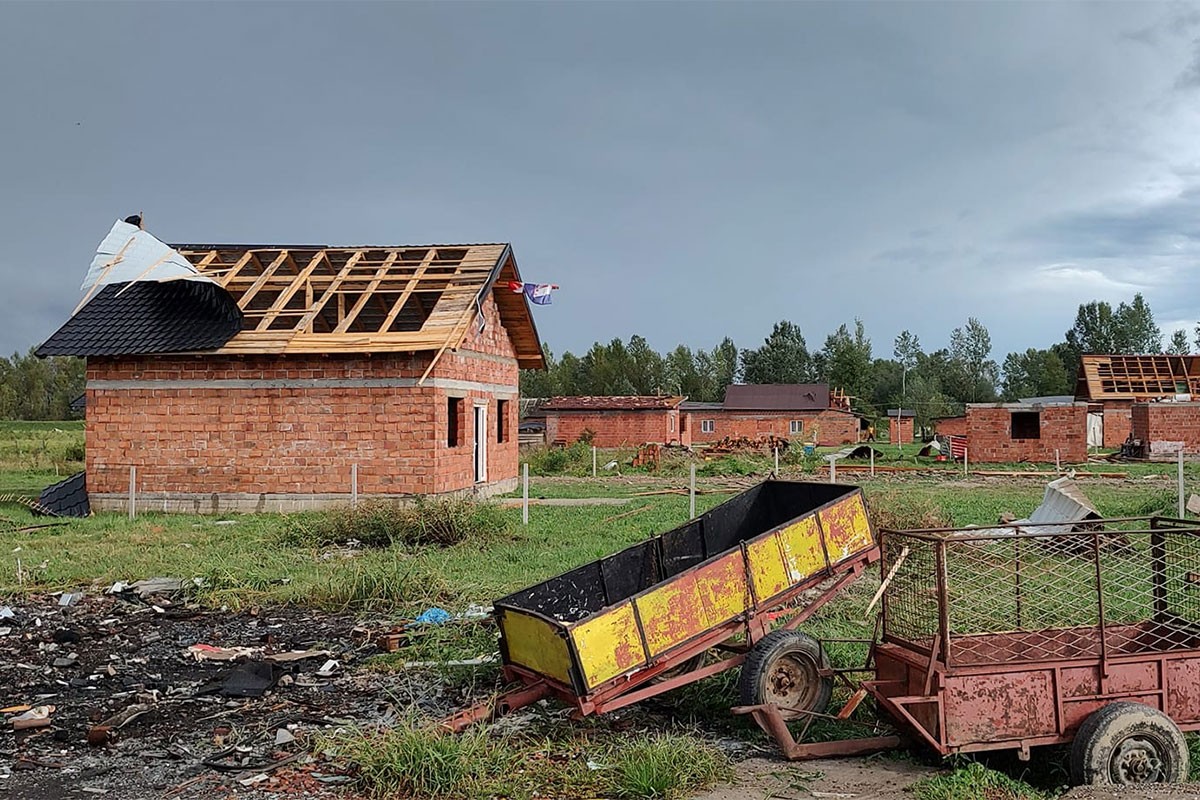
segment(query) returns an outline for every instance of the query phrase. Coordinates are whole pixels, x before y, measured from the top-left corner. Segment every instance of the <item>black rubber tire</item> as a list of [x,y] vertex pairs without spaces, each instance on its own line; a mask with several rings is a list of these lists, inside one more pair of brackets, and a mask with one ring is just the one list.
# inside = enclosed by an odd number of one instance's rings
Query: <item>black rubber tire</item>
[[785,719],[799,718],[802,713],[786,709],[801,709],[808,712],[823,713],[827,710],[832,696],[833,681],[831,676],[819,676],[818,669],[829,669],[828,659],[817,640],[803,633],[789,630],[777,630],[766,635],[753,646],[741,668],[739,691],[741,705],[756,705],[772,703],[780,706]]
[[1076,785],[1110,785],[1183,782],[1187,779],[1189,768],[1188,750],[1184,735],[1169,717],[1156,709],[1136,702],[1114,702],[1096,711],[1081,724],[1072,743],[1070,762],[1071,780]]

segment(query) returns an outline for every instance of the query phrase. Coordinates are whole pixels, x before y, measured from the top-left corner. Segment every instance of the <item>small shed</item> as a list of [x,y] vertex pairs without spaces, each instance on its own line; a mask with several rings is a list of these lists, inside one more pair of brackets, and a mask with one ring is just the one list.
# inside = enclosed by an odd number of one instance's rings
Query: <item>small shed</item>
[[546,437],[549,444],[569,445],[585,438],[598,447],[634,446],[648,443],[690,445],[691,441],[685,418],[681,416],[680,406],[685,398],[678,396],[564,396],[551,398],[542,407],[546,420]]
[[1078,463],[1086,461],[1088,448],[1088,403],[1065,401],[1045,404],[1013,403],[988,403],[966,404],[967,446],[971,462],[1015,462]]
[[[123,508],[133,480],[143,507],[193,512],[284,511],[343,503],[353,497],[401,498],[421,494],[504,492],[516,487],[518,470],[517,409],[519,369],[544,367],[540,342],[525,295],[508,286],[521,281],[512,248],[506,244],[335,247],[320,245],[179,244],[172,251],[187,279],[100,284],[77,312],[38,351],[38,355],[86,356],[86,474],[92,508]],[[105,270],[134,252],[148,233],[118,222],[96,258],[115,252]]]
[[887,414],[889,422],[889,442],[894,443],[910,443],[914,441],[914,433],[915,411],[910,409],[888,409]]

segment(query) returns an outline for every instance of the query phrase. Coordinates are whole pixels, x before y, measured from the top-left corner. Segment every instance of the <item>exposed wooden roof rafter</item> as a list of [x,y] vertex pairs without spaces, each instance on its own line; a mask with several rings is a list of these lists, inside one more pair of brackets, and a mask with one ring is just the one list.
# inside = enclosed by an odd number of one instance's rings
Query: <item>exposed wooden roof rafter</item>
[[374,246],[336,248],[316,246],[175,245],[176,249],[230,293],[248,321],[246,327],[217,352],[238,353],[352,353],[433,351],[439,355],[462,345],[485,293],[492,293],[515,348],[520,366],[534,368],[544,366],[540,343],[525,296],[494,287],[498,281],[520,280],[510,247],[501,243],[466,245]]

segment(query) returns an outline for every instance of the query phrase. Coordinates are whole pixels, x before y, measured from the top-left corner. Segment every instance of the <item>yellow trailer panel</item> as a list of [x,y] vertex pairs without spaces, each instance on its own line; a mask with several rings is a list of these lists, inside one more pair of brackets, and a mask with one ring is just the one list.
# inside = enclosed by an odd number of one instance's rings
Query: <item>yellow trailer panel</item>
[[577,624],[570,629],[570,634],[579,658],[579,663],[586,685],[591,687],[597,686],[632,669],[646,664],[647,658],[640,634],[633,602],[626,602],[598,616]]

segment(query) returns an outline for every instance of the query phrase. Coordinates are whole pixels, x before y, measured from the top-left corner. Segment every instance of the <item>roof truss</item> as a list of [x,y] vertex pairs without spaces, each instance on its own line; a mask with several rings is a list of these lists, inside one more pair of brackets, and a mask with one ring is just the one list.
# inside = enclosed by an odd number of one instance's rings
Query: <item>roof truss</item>
[[[221,352],[242,353],[436,351],[457,348],[469,330],[479,299],[498,280],[520,280],[509,248],[503,244],[334,248],[314,246],[175,245],[202,273],[214,279],[231,294],[246,318],[245,329],[226,344]],[[542,366],[540,346],[524,296],[502,291],[495,293],[504,318],[529,329],[513,339],[523,366]]]

